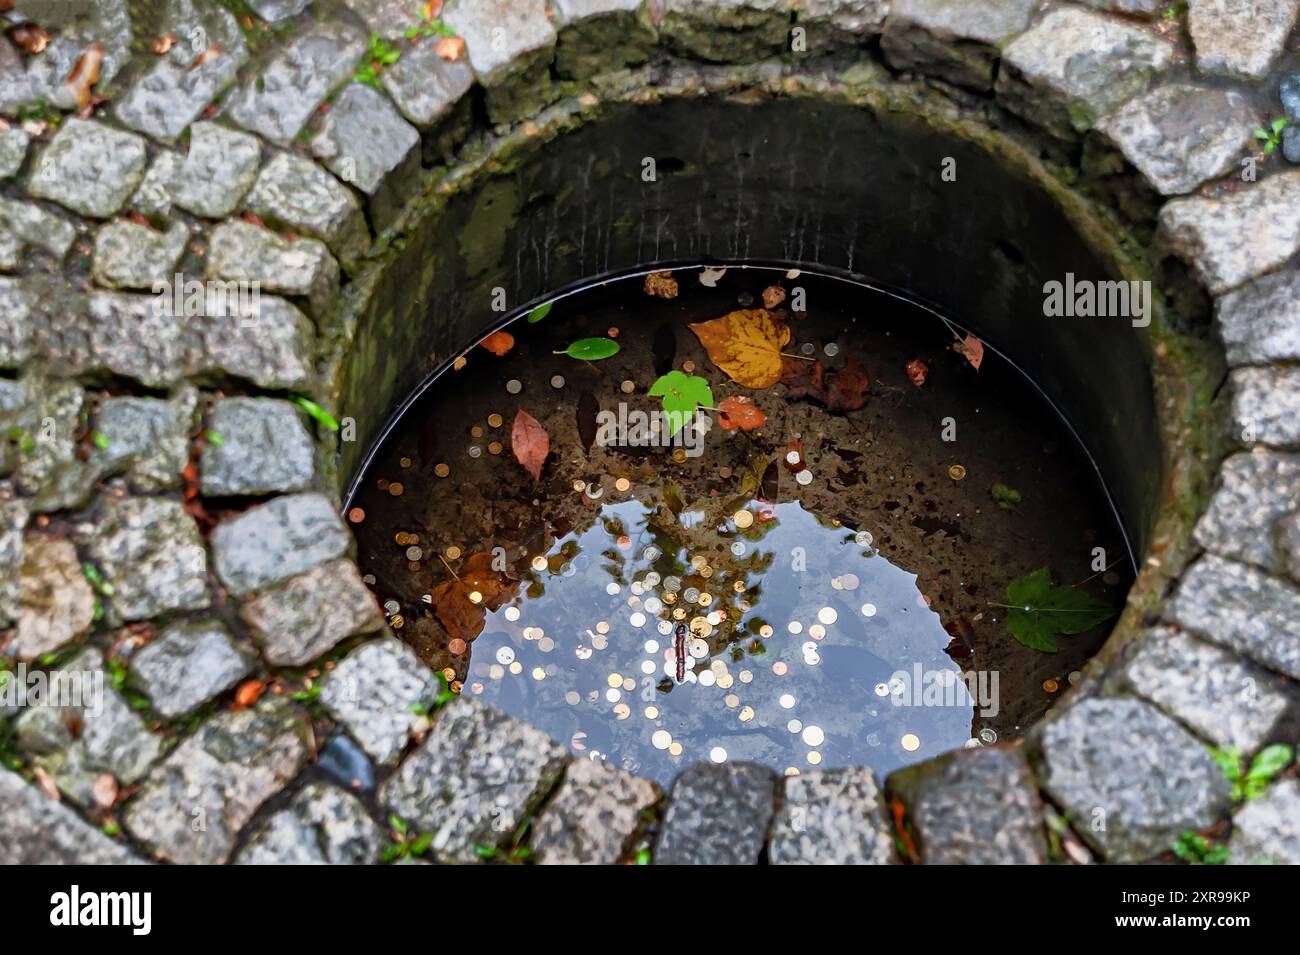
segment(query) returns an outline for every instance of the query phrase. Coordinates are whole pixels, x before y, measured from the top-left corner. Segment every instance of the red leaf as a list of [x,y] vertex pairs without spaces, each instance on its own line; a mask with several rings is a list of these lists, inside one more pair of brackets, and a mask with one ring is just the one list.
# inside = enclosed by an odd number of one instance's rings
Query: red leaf
[[93,86],[98,82],[104,55],[103,46],[99,43],[93,43],[81,53],[65,81],[65,85],[75,98],[79,110],[84,110],[91,106]]
[[918,359],[914,359],[906,363],[905,369],[908,377],[914,386],[920,387],[925,383],[928,373],[928,366],[922,361]]
[[952,346],[953,350],[965,357],[975,370],[979,371],[984,355],[984,346],[981,340],[972,334],[968,333],[962,342],[956,343]]
[[549,436],[540,423],[526,412],[520,409],[513,424],[511,434],[512,450],[517,460],[536,480],[540,480],[541,471],[549,451]]
[[726,431],[742,430],[750,431],[763,426],[766,422],[766,417],[762,410],[746,396],[734,396],[724,399],[719,405],[719,418],[721,427]]
[[834,412],[844,412],[857,410],[865,406],[867,393],[870,389],[870,377],[851,357],[844,367],[830,375],[826,383],[825,402],[827,409]]
[[480,342],[480,346],[499,357],[503,356],[514,347],[515,339],[510,333],[503,331],[496,331]]

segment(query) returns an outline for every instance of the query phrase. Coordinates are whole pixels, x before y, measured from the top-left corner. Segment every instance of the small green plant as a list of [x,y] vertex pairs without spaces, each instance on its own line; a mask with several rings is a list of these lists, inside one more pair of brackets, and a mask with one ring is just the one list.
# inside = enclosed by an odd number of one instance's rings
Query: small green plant
[[1281,144],[1282,133],[1288,125],[1289,120],[1283,116],[1272,120],[1267,126],[1256,128],[1254,134],[1255,139],[1262,142],[1265,156],[1270,156]]
[[651,848],[641,848],[636,855],[636,865],[651,865],[653,860]]
[[990,490],[991,496],[1000,508],[1006,510],[1014,510],[1015,506],[1021,501],[1021,495],[1017,490],[1002,483],[995,483]]
[[321,683],[313,683],[310,687],[305,689],[294,692],[291,697],[294,701],[310,703],[317,701],[320,695],[321,687]]
[[1186,864],[1221,865],[1227,862],[1229,850],[1226,845],[1212,843],[1199,833],[1189,830],[1180,834],[1172,849],[1173,853]]
[[1213,748],[1211,754],[1232,785],[1232,798],[1239,803],[1260,798],[1265,793],[1270,782],[1280,773],[1290,765],[1294,757],[1294,749],[1286,744],[1274,744],[1263,749],[1248,764],[1237,747]]
[[381,91],[380,74],[384,68],[398,62],[402,53],[377,34],[372,34],[369,41],[366,57],[356,71],[355,80]]
[[527,818],[520,823],[508,845],[498,846],[477,842],[474,847],[475,854],[481,859],[511,865],[519,865],[528,864],[532,859],[532,849],[522,844],[532,824],[532,820]]
[[1187,9],[1187,3],[1180,0],[1180,2],[1170,3],[1162,12],[1162,18],[1167,21],[1171,21],[1176,19]]
[[449,37],[457,35],[454,30],[438,18],[424,18],[421,23],[406,30],[405,37],[410,40],[435,36]]
[[108,436],[97,430],[91,430],[90,437],[95,446],[101,450],[107,450],[110,445],[110,440]]
[[87,562],[82,565],[83,575],[95,591],[102,596],[111,596],[115,593],[113,585],[106,580],[94,564]]
[[210,429],[205,431],[205,436],[208,443],[213,446],[220,447],[224,445],[224,438],[218,433]]
[[416,834],[411,832],[407,821],[396,814],[391,814],[389,818],[390,834],[390,843],[382,852],[381,860],[387,864],[403,859],[420,857],[427,853],[433,840],[433,833]]
[[310,399],[303,396],[296,396],[293,400],[307,415],[327,429],[336,432],[340,430],[340,426],[337,420],[327,411],[318,404]]

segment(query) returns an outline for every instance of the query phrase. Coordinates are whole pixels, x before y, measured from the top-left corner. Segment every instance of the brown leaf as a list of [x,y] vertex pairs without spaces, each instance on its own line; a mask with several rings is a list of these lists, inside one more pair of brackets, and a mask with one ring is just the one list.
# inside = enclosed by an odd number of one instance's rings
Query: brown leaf
[[583,391],[578,398],[576,413],[578,434],[584,448],[589,454],[598,433],[599,404],[593,393],[589,391]]
[[705,348],[714,364],[740,385],[751,388],[764,388],[775,384],[781,379],[782,365],[781,349],[790,341],[790,329],[764,309],[735,310],[720,318],[689,326]]
[[784,302],[787,294],[785,289],[781,286],[777,285],[773,285],[764,289],[762,293],[762,300],[765,308],[770,309],[774,309]]
[[14,27],[9,33],[10,38],[20,49],[29,54],[40,54],[46,49],[51,35],[44,28],[32,23],[25,23]]
[[87,47],[78,58],[64,83],[77,102],[78,110],[84,110],[90,107],[92,98],[92,88],[98,82],[103,58],[103,45],[96,42]]
[[169,32],[157,38],[154,43],[152,49],[155,54],[160,55],[165,54],[170,51],[175,43],[176,39],[174,34]]
[[944,651],[954,659],[965,659],[971,657],[974,651],[974,630],[969,620],[963,617],[957,617],[944,624],[944,629],[953,638]]
[[463,38],[459,36],[453,37],[440,37],[434,45],[435,54],[442,59],[449,62],[454,62],[459,60],[464,56],[465,42]]
[[56,802],[61,801],[61,796],[57,786],[54,782],[52,778],[46,770],[38,766],[33,769],[33,777],[36,782],[45,795]]
[[223,52],[221,45],[214,42],[195,58],[190,65],[189,69],[194,70],[218,58]]
[[541,472],[549,451],[549,436],[540,423],[526,412],[520,409],[512,426],[511,435],[512,450],[519,463],[533,476],[534,480],[540,480]]
[[719,419],[721,427],[726,431],[740,430],[749,431],[762,427],[766,422],[765,415],[759,406],[746,396],[731,396],[719,403]]
[[975,370],[979,371],[984,355],[984,346],[981,340],[972,334],[968,333],[963,341],[953,344],[952,349],[965,357]]
[[482,631],[488,610],[495,610],[511,598],[517,588],[517,583],[492,568],[493,555],[490,551],[473,554],[465,560],[457,575],[437,585],[431,593],[431,600],[438,618],[451,638],[469,642],[476,638]]
[[671,271],[659,271],[647,275],[644,282],[644,293],[650,296],[668,300],[677,298],[679,293],[679,286]]
[[511,334],[505,331],[497,331],[485,338],[479,345],[498,357],[504,356],[515,346],[515,339]]
[[925,382],[928,375],[928,367],[925,362],[918,359],[914,359],[906,363],[905,369],[908,377],[912,384],[920,388]]
[[825,376],[824,366],[818,361],[806,361],[786,355],[783,359],[781,382],[786,385],[788,398],[793,399],[804,397],[811,397],[819,401],[824,400]]
[[254,705],[267,689],[266,681],[255,679],[246,681],[239,686],[235,693],[234,700],[236,708],[246,708]]
[[844,367],[831,374],[826,384],[824,401],[828,410],[835,412],[843,412],[857,410],[865,406],[870,386],[870,376],[858,365],[854,359],[850,358]]

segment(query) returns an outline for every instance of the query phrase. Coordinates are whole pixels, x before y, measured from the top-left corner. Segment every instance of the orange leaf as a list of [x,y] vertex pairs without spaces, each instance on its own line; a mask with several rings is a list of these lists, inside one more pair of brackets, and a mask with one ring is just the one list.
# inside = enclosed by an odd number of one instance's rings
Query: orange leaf
[[689,325],[705,348],[714,364],[740,385],[752,388],[770,387],[780,381],[782,370],[781,349],[790,341],[790,329],[764,309],[735,310],[718,319]]
[[246,708],[252,706],[262,696],[266,689],[266,681],[254,679],[246,681],[239,686],[235,694],[234,701],[236,708]]
[[518,584],[491,568],[494,558],[492,552],[482,552],[470,556],[465,560],[457,577],[453,577],[437,585],[431,593],[431,600],[438,618],[450,636],[467,642],[475,639],[482,631],[488,610],[495,610],[512,597]]
[[440,37],[434,45],[435,54],[445,61],[454,62],[460,60],[464,54],[465,42],[463,38],[459,36],[452,37]]
[[984,346],[981,340],[972,334],[968,333],[963,341],[952,345],[952,349],[965,357],[975,370],[979,371],[984,355]]
[[774,309],[784,302],[786,298],[786,290],[781,286],[775,284],[764,289],[762,293],[762,300],[765,308],[770,309]]
[[922,361],[918,359],[914,359],[906,363],[905,369],[908,377],[914,386],[920,387],[925,383],[928,373],[928,366]]
[[740,430],[750,431],[763,426],[766,422],[766,417],[762,410],[746,396],[731,396],[719,403],[719,416],[721,427],[726,431]]
[[825,391],[825,403],[828,410],[836,412],[843,412],[857,410],[865,406],[867,393],[870,389],[870,376],[858,365],[854,359],[850,358],[844,367],[833,373],[828,378]]
[[65,84],[76,100],[79,110],[86,110],[91,104],[92,88],[99,80],[101,65],[103,61],[103,45],[97,42],[92,44],[83,51],[76,61],[66,80]]
[[668,300],[677,298],[679,291],[678,284],[671,271],[659,271],[647,275],[644,282],[644,291],[647,295]]
[[50,40],[50,34],[40,26],[29,23],[25,23],[15,27],[10,32],[10,37],[17,46],[28,54],[39,54],[45,50]]
[[542,468],[549,451],[549,436],[540,423],[526,412],[520,409],[513,424],[511,434],[512,450],[517,460],[536,480],[540,480]]
[[514,347],[515,339],[510,333],[503,331],[497,331],[485,338],[479,345],[498,357],[503,356]]

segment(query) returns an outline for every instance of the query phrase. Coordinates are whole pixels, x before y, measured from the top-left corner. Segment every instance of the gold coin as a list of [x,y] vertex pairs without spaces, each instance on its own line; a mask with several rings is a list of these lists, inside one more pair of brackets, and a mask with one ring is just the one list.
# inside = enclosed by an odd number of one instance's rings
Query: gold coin
[[743,509],[736,512],[733,516],[733,520],[737,527],[743,529],[752,526],[754,519],[753,511]]
[[620,492],[627,492],[630,488],[630,481],[625,478],[618,478],[615,483],[615,488]]
[[436,476],[440,478],[446,478],[448,475],[450,470],[448,465],[444,463],[440,463],[435,466],[434,472]]
[[455,545],[451,545],[446,550],[446,557],[451,560],[455,560],[459,558],[462,552],[460,548]]
[[674,462],[680,464],[685,462],[687,457],[685,449],[678,448],[673,451],[672,456]]
[[961,481],[966,477],[967,471],[965,467],[959,464],[955,464],[949,467],[948,472],[949,477],[954,481]]
[[389,485],[388,492],[394,497],[403,495],[404,487],[402,483],[398,482],[394,482]]
[[489,453],[493,455],[499,455],[503,449],[501,442],[493,441],[488,444]]
[[471,428],[471,435],[476,438],[481,437],[484,433],[482,427],[476,425]]
[[409,457],[404,457],[399,460],[399,466],[404,469],[410,468],[412,461]]
[[503,420],[502,416],[497,413],[490,413],[487,419],[487,422],[489,426],[495,429],[501,427]]

